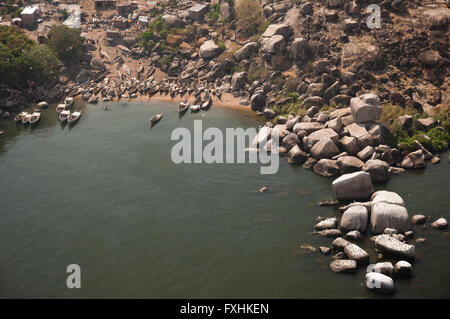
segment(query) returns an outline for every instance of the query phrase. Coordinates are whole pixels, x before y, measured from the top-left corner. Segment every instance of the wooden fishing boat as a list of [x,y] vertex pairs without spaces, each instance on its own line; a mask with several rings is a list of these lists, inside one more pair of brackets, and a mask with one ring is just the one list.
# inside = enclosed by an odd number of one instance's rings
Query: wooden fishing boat
[[40,120],[41,114],[42,113],[38,112],[35,111],[31,116],[29,120],[29,121],[31,125],[35,124]]
[[189,104],[186,98],[184,101],[179,104],[178,109],[179,114],[184,114],[187,110],[189,108]]
[[74,103],[74,101],[73,97],[66,97],[64,100],[64,104],[66,105],[66,109],[68,109],[72,107]]
[[21,123],[25,125],[30,124],[31,114],[27,113],[22,119],[21,121],[23,122]]
[[150,120],[152,126],[156,125],[161,119],[162,117],[162,113],[157,113],[159,114],[154,115]]
[[212,100],[210,96],[208,95],[206,95],[202,103],[201,104],[201,109],[203,110],[207,110],[211,107],[212,103]]
[[172,91],[170,94],[171,99],[172,99],[176,96],[177,92],[178,91]]
[[62,123],[66,122],[68,118],[70,115],[70,111],[68,110],[64,110],[58,115],[59,119]]
[[27,112],[20,112],[19,114],[14,117],[14,121],[17,122],[22,122],[22,119],[29,113]]
[[191,111],[191,113],[195,113],[200,111],[200,105],[198,104],[194,104],[196,105],[191,105],[190,109]]
[[66,110],[66,104],[62,103],[63,104],[58,104],[56,108],[56,111],[58,114],[65,110]]
[[67,120],[69,124],[74,123],[79,120],[79,119],[81,115],[81,111],[76,111],[72,113],[68,116]]

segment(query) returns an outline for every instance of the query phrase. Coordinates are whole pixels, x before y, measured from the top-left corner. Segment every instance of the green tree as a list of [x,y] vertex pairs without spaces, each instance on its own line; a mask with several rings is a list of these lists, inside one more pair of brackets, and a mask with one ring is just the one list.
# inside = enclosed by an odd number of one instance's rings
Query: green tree
[[36,45],[24,53],[19,59],[19,76],[18,76],[20,83],[25,83],[28,81],[32,81],[36,83],[48,84],[57,78],[60,62],[51,49],[46,45]]
[[83,48],[83,40],[80,35],[81,31],[77,29],[71,29],[64,25],[55,26],[49,31],[48,36],[48,41],[47,43],[53,50],[60,60],[66,63],[76,63],[80,62],[82,58]]
[[264,23],[264,19],[262,15],[262,10],[260,5],[257,0],[242,0],[238,5],[236,10],[237,20],[237,25],[240,30],[248,35],[252,35],[256,33],[260,30]]
[[14,87],[21,88],[26,87],[29,81],[33,81],[37,84],[46,84],[54,80],[57,74],[60,63],[56,56],[50,48],[46,46],[39,46],[25,35],[25,33],[16,27],[4,26],[0,26],[0,83],[9,85]]

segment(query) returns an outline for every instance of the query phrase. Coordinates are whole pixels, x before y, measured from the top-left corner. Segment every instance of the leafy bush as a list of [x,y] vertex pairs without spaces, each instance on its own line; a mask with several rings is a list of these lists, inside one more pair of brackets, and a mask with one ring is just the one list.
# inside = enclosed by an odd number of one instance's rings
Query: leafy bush
[[[447,113],[438,113],[433,115],[433,117],[441,122],[441,126],[431,129],[427,132],[420,131],[416,129],[415,123],[418,118],[425,117],[429,117],[425,114],[419,113],[416,109],[408,108],[403,108],[397,105],[387,104],[383,106],[383,111],[380,120],[388,125],[391,134],[389,142],[393,146],[398,147],[402,150],[411,151],[413,150],[413,143],[416,139],[426,148],[432,152],[442,152],[448,149],[448,145],[450,141],[450,121]],[[397,122],[398,117],[407,114],[413,116],[413,122],[409,130],[403,130]]]
[[213,5],[212,11],[208,12],[207,16],[209,20],[210,20],[214,23],[215,22],[219,19],[220,15],[220,5],[217,3]]
[[248,35],[252,35],[256,33],[260,30],[264,23],[264,19],[262,15],[262,10],[260,5],[257,0],[242,0],[238,5],[236,10],[237,20],[237,25],[240,30]]
[[9,85],[13,87],[22,88],[27,87],[30,81],[36,84],[48,84],[55,79],[60,65],[59,61],[52,50],[47,45],[38,45],[26,36],[24,32],[16,27],[4,26],[0,26],[0,83]]

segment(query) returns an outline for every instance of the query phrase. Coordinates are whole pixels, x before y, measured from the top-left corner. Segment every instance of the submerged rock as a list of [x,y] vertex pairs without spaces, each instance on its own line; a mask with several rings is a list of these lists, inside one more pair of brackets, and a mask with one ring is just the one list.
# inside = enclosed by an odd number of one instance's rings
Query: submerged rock
[[395,264],[394,269],[395,274],[400,277],[410,277],[412,273],[412,266],[409,262],[405,261],[401,260],[403,261],[399,261]]
[[333,229],[337,227],[337,219],[335,218],[328,218],[324,220],[315,225],[314,228],[318,230]]
[[423,224],[426,222],[426,217],[425,215],[417,214],[419,215],[415,215],[412,217],[412,221],[413,223],[418,225]]
[[431,224],[433,228],[441,229],[445,229],[448,228],[448,223],[446,219],[444,218],[440,218],[436,220]]
[[354,260],[334,260],[330,265],[330,267],[334,273],[340,273],[355,272],[357,268],[357,262]]

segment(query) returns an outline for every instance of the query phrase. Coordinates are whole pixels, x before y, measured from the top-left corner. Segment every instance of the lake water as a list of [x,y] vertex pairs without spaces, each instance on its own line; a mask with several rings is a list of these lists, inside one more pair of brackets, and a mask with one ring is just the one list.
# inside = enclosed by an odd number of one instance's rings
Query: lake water
[[[175,127],[193,128],[193,119],[203,119],[203,127],[256,127],[263,122],[252,113],[214,107],[206,113],[187,114],[179,120],[175,103],[141,102],[108,104],[110,111],[103,111],[104,104],[87,105],[77,102],[75,109],[82,108],[84,112],[78,125],[61,127],[52,108],[44,111],[42,120],[35,129],[21,127],[9,122],[0,123],[5,133],[0,137],[0,188],[1,192],[0,253],[0,297],[49,298],[133,297],[140,298],[380,298],[363,287],[364,268],[353,275],[334,274],[329,268],[331,257],[319,253],[301,254],[296,247],[301,244],[330,246],[332,240],[311,235],[317,216],[335,216],[335,208],[318,206],[317,202],[332,196],[331,181],[302,168],[291,166],[282,159],[279,172],[274,175],[261,175],[259,164],[173,164],[169,155],[174,142],[170,141],[170,134]],[[417,235],[428,238],[428,243],[416,245],[417,257],[414,267],[415,278],[395,281],[397,290],[391,298],[414,298],[450,297],[450,232],[416,227]],[[396,191],[405,199],[410,215],[421,213],[436,219],[442,215],[449,218],[449,165],[446,153],[439,165],[431,165],[425,170],[392,177],[387,185],[377,188]],[[80,264],[82,289],[66,288],[66,267],[70,264]],[[164,117],[152,130],[147,119],[158,112],[164,112]],[[262,185],[271,188],[268,192],[258,193]],[[360,245],[371,248],[367,240]]]

